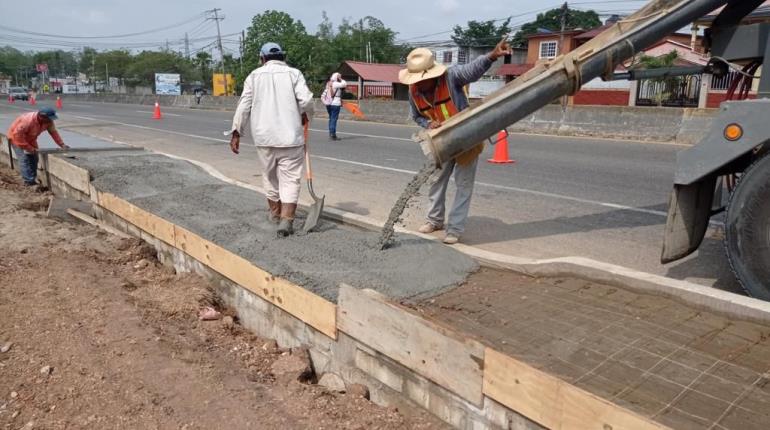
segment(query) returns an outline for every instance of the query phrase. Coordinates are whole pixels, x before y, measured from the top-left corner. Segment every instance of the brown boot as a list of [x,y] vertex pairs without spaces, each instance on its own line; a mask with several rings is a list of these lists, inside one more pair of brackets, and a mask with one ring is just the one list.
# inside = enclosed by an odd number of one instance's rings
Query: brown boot
[[278,224],[280,220],[281,210],[281,206],[282,206],[280,201],[273,201],[268,199],[269,212],[267,218],[270,223]]
[[280,221],[277,233],[279,237],[285,237],[290,235],[294,233],[293,227],[293,223],[297,206],[297,204],[283,203],[281,206],[281,210]]

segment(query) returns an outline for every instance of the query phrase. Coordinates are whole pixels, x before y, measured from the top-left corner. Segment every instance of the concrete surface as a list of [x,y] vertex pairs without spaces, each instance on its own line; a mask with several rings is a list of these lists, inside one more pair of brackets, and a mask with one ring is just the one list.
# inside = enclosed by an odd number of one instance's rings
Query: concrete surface
[[[356,287],[374,289],[393,298],[406,298],[430,295],[463,282],[468,274],[478,269],[478,264],[464,254],[431,241],[407,235],[396,235],[394,246],[381,252],[377,246],[378,236],[376,232],[363,231],[326,221],[321,222],[317,232],[280,239],[276,235],[276,226],[267,221],[267,208],[262,196],[248,189],[221,182],[192,164],[163,156],[135,151],[127,152],[82,152],[68,161],[88,170],[92,176],[92,184],[98,189],[109,192],[187,229],[253,262],[259,267],[276,276],[286,278],[331,301],[335,301],[339,284],[343,282]],[[297,228],[301,227],[303,218],[297,218]]]
[[730,318],[706,311],[654,294],[646,294],[572,278],[532,278],[505,271],[482,269],[461,286],[416,305],[421,313],[480,340],[498,350],[632,411],[678,430],[720,429],[725,430],[763,430],[770,426],[770,396],[766,376],[770,368],[770,325],[753,323],[739,318]]
[[[480,163],[471,215],[462,241],[481,250],[534,259],[581,256],[650,273],[699,283],[731,291],[740,290],[726,262],[721,244],[721,227],[717,224],[712,226],[699,252],[682,261],[662,266],[659,261],[667,198],[671,188],[676,152],[685,146],[585,138],[574,138],[517,134],[510,137],[511,154],[518,164],[503,166]],[[331,142],[326,139],[325,122],[316,120],[312,125],[315,183],[317,191],[326,194],[326,206],[370,217],[383,223],[397,196],[424,160],[420,150],[409,138],[417,127],[341,121],[339,126],[341,141]],[[132,144],[208,163],[229,177],[250,184],[261,184],[255,150],[244,143],[240,156],[230,154],[222,132],[230,126],[231,114],[223,112],[165,108],[163,121],[152,121],[150,108],[136,105],[68,103],[61,113],[60,128]],[[415,229],[421,224],[427,204],[424,196],[415,201],[405,216],[406,227]],[[0,114],[13,115],[28,106],[18,104],[9,107],[0,103]],[[488,147],[482,157],[490,159],[492,150]]]

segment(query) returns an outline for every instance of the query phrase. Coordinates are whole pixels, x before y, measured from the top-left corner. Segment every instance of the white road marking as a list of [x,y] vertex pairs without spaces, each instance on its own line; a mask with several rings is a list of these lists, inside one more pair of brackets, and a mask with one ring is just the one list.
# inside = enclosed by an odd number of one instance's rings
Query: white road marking
[[[368,137],[381,139],[396,140],[403,141],[414,142],[412,139],[387,136],[372,135],[368,134],[355,133],[341,132],[336,133],[342,135],[356,136],[363,137]],[[327,133],[329,130],[310,129],[310,131]]]
[[[184,115],[168,113],[163,113],[162,111],[162,116],[170,116],[177,117],[181,117]],[[143,113],[150,114],[150,115],[154,113],[154,111],[144,111],[136,110],[135,112],[139,113]]]

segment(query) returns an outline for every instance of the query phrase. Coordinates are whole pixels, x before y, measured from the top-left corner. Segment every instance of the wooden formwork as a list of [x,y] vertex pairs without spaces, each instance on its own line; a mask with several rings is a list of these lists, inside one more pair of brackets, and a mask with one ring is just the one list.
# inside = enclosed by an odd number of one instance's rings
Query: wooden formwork
[[[285,279],[273,276],[247,260],[192,232],[143,209],[116,195],[96,189],[90,182],[87,171],[56,156],[50,156],[48,166],[50,176],[94,202],[102,219],[120,230],[137,235],[184,255],[262,300],[276,312],[284,312],[328,340],[317,342],[318,337],[303,338],[309,348],[319,348],[342,366],[351,366],[416,404],[421,406],[458,428],[489,428],[511,426],[511,419],[500,418],[511,414],[523,416],[518,428],[585,429],[660,429],[665,427],[500,352],[470,337],[429,320],[372,290],[361,290],[345,285],[340,287],[338,304],[334,304]],[[344,340],[354,347],[334,345]],[[449,400],[437,401],[438,393]],[[424,383],[405,383],[409,379]]]

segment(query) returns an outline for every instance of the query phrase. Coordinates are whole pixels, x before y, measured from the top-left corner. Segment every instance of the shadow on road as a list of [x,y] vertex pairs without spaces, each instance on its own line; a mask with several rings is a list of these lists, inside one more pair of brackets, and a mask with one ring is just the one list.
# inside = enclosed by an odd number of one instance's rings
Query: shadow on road
[[[630,210],[620,209],[600,213],[570,217],[560,217],[544,220],[507,224],[499,219],[482,216],[473,216],[469,217],[466,231],[463,237],[465,243],[469,245],[478,245],[567,234],[604,230],[618,229],[660,225],[662,230],[665,221],[663,217],[655,215],[636,212]],[[660,204],[641,208],[649,210],[660,210]]]
[[690,278],[715,279],[713,287],[719,289],[744,295],[746,295],[731,270],[721,240],[707,237],[704,240],[698,251],[692,256],[680,261],[667,265],[668,270],[665,276],[684,280]]

